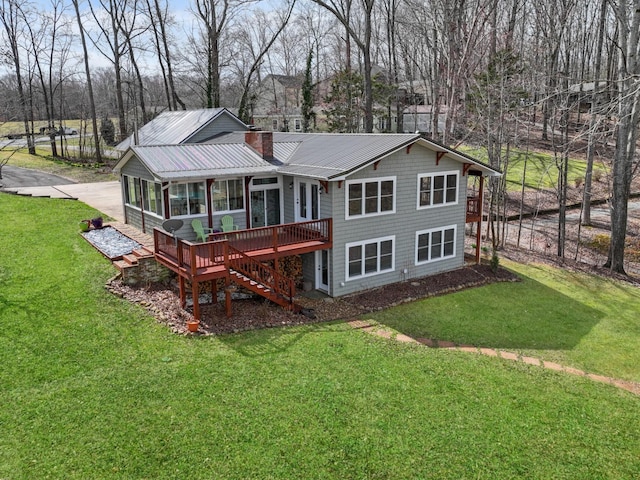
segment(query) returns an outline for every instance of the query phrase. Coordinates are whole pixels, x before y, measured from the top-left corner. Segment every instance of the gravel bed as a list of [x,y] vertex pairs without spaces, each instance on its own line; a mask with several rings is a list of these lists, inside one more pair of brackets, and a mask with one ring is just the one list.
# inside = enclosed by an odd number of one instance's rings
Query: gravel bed
[[102,228],[90,230],[82,233],[86,240],[106,256],[110,259],[115,259],[132,252],[142,246],[137,242],[124,235],[115,228],[107,226]]

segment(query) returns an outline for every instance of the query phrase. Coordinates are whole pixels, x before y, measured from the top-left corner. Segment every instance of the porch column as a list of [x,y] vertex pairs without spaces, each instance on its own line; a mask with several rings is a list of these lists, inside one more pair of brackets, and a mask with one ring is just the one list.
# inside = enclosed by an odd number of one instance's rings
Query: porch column
[[479,219],[477,223],[476,240],[476,247],[475,258],[476,264],[480,264],[480,254],[481,248],[480,244],[481,240],[482,218],[483,212],[483,195],[484,177],[480,174],[479,191],[478,200],[479,204],[478,208],[479,212]]
[[193,313],[195,320],[200,321],[199,290],[199,283],[194,279],[192,279],[192,287],[193,309]]

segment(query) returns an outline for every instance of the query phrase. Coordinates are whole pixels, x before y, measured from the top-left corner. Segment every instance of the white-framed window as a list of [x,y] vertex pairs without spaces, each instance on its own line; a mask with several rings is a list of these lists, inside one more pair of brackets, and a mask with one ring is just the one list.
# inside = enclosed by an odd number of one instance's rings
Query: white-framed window
[[455,250],[457,227],[454,225],[416,232],[416,265],[445,259],[455,257],[456,251]]
[[417,208],[427,208],[437,206],[454,204],[458,203],[458,176],[459,172],[454,171],[435,174],[426,174],[418,175],[418,197]]
[[243,179],[229,179],[227,180],[223,180],[215,181],[211,188],[213,206],[214,212],[227,212],[240,210],[244,210],[244,183]]
[[205,186],[204,182],[195,182],[193,183],[172,184],[169,188],[169,197],[171,217],[195,215],[206,213]]
[[123,176],[124,180],[125,202],[128,205],[137,208],[141,208],[141,193],[140,182],[138,178],[124,175],[126,176]]
[[276,119],[272,119],[272,131],[276,132],[277,130],[278,132],[278,120]]
[[394,246],[395,240],[395,236],[388,236],[375,239],[371,239],[359,242],[346,243],[346,279],[347,281],[391,271],[395,268]]
[[145,211],[161,217],[163,216],[162,195],[162,188],[160,183],[152,182],[146,180],[142,180],[142,186]]
[[383,177],[385,178],[358,180],[351,180],[346,182],[346,212],[345,217],[349,219],[367,216],[395,213],[395,203],[396,177]]
[[294,119],[294,127],[295,131],[301,131],[302,129],[302,124],[300,119]]

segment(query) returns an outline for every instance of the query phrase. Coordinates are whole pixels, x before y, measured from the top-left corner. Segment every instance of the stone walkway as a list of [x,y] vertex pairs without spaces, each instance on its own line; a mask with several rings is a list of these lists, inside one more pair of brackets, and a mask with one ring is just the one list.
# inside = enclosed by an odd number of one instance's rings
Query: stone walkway
[[494,357],[516,362],[520,362],[530,365],[579,376],[585,377],[593,381],[612,385],[640,396],[640,383],[622,380],[586,372],[570,367],[532,357],[525,356],[515,353],[492,348],[477,347],[472,345],[460,345],[447,341],[425,338],[414,338],[393,330],[372,320],[353,320],[348,322],[351,327],[362,330],[373,335],[405,343],[411,343],[423,345],[430,348],[438,348],[478,354]]

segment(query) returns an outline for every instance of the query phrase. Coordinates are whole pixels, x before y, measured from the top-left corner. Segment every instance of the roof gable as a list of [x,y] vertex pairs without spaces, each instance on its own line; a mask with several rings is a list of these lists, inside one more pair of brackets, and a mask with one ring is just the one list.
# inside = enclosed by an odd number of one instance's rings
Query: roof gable
[[129,137],[116,146],[116,150],[124,150],[134,145],[148,146],[153,145],[176,145],[186,143],[200,131],[223,116],[233,120],[237,125],[238,130],[248,128],[243,122],[225,108],[205,109],[182,111],[168,111],[162,113],[139,129],[137,134],[138,140],[134,144],[134,134]]

